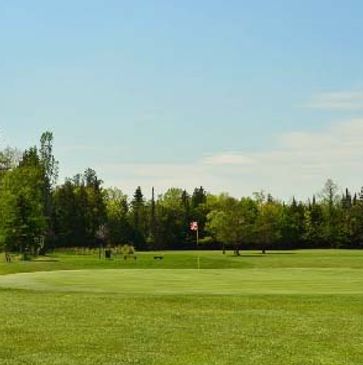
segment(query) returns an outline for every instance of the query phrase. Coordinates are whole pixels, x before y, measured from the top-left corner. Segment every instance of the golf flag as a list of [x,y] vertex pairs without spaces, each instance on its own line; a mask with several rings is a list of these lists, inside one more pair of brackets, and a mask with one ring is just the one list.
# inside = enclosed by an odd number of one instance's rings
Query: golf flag
[[198,229],[198,222],[194,221],[195,222],[191,222],[190,225],[190,230],[195,231],[199,230]]

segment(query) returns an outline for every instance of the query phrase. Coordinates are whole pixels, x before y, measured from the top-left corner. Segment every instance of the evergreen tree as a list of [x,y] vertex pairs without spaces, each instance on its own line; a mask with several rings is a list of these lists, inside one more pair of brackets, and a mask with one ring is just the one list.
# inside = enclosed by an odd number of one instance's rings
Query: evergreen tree
[[155,190],[153,186],[152,189],[152,195],[150,203],[150,231],[148,241],[148,245],[152,248],[157,248],[156,242],[158,238],[157,225],[156,207],[155,196]]
[[145,204],[144,197],[140,186],[138,186],[134,193],[133,198],[131,202],[131,209],[130,213],[131,217],[131,225],[133,229],[132,240],[135,245],[139,250],[145,248],[146,230]]
[[79,210],[75,193],[75,187],[69,178],[65,183],[57,188],[53,193],[54,210],[53,211],[53,225],[56,239],[55,244],[61,247],[80,245],[81,243],[78,238],[76,233],[81,227],[78,214]]
[[284,249],[292,248],[296,245],[303,246],[304,228],[304,222],[305,210],[304,206],[301,202],[298,204],[294,197],[290,205],[283,205],[281,223],[281,248],[286,248]]
[[181,203],[183,211],[183,217],[182,234],[183,240],[187,247],[190,247],[195,238],[195,234],[190,230],[190,224],[193,220],[193,218],[191,212],[191,198],[187,191],[183,189],[181,196]]
[[304,219],[305,223],[304,226],[305,231],[304,234],[304,238],[309,248],[310,247],[324,247],[323,240],[323,214],[321,206],[316,201],[315,195],[313,197],[312,202],[305,211]]
[[350,213],[351,217],[350,216],[351,228],[350,247],[363,248],[363,186],[358,196],[360,197],[356,200],[355,204],[353,203]]

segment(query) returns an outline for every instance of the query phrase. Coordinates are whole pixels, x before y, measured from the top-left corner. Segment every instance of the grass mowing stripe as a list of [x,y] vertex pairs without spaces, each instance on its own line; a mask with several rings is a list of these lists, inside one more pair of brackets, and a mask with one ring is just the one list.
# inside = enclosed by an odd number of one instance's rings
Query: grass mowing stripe
[[[112,260],[99,260],[96,252],[83,255],[77,255],[65,252],[56,252],[48,257],[39,260],[26,262],[15,261],[10,264],[0,260],[0,275],[22,272],[86,269],[180,269],[195,269],[197,265],[197,254],[201,255],[201,269],[228,269],[233,268],[237,269],[258,268],[356,268],[363,269],[363,250],[298,250],[294,251],[273,251],[264,255],[257,251],[241,251],[241,256],[236,257],[230,252],[223,256],[220,251],[182,251],[148,252],[137,253],[137,260],[125,260],[118,255]],[[156,255],[164,256],[162,261],[152,259]]]
[[184,269],[147,270],[139,269],[128,270],[124,269],[60,271],[5,275],[0,277],[0,288],[29,289],[29,290],[106,292],[121,293],[126,295],[139,294],[238,294],[363,294],[363,270],[357,269],[297,269],[254,269],[202,270],[198,273],[196,270]]

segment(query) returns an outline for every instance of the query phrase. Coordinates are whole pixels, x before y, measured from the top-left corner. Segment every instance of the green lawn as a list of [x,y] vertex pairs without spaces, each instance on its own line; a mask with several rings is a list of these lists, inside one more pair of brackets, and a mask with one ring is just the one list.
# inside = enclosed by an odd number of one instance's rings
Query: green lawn
[[[304,251],[274,252],[265,255],[255,252],[246,252],[240,257],[213,252],[164,252],[162,261],[153,260],[156,253],[141,253],[136,260],[125,260],[116,257],[113,261],[98,260],[97,254],[79,255],[64,253],[53,254],[43,261],[0,263],[0,364],[85,364],[114,364],[211,365],[215,364],[302,365],[363,365],[363,251],[303,250]],[[201,271],[196,270],[198,253],[201,261]]]

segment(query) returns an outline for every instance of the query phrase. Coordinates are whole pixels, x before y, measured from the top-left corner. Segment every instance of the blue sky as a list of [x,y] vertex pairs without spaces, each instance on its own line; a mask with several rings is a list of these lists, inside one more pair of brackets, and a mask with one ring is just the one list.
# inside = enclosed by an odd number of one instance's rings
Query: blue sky
[[299,197],[305,198],[318,190],[329,176],[340,184],[357,190],[363,182],[360,176],[363,145],[358,137],[363,130],[363,24],[362,19],[363,5],[362,1],[267,1],[58,1],[0,1],[0,148],[8,144],[22,148],[37,143],[41,132],[47,129],[54,131],[56,142],[56,154],[61,164],[62,177],[73,175],[89,166],[95,168],[108,185],[116,185],[129,194],[140,184],[147,193],[153,184],[160,193],[170,186],[192,187],[202,185],[212,192],[229,191],[235,196],[248,195],[257,190],[263,189],[287,200],[296,192]]

